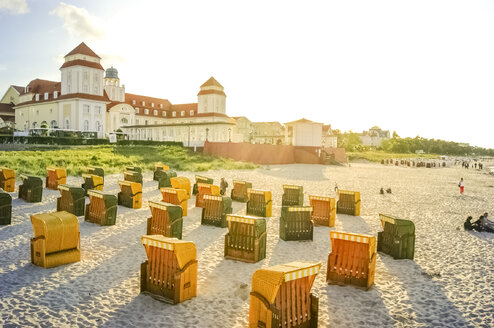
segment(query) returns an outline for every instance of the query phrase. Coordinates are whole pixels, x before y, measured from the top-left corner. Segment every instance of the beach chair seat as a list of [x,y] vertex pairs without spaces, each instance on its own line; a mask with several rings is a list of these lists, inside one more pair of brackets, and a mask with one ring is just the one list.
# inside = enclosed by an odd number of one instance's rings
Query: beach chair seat
[[184,189],[177,189],[166,187],[168,188],[160,188],[160,191],[162,195],[162,198],[163,202],[168,203],[179,206],[182,208],[182,214],[183,216],[187,216],[188,199],[187,195],[187,191]]
[[320,271],[321,263],[297,262],[290,263],[259,269],[254,272],[252,279],[250,298],[249,319],[249,328],[265,327],[266,328],[290,327],[297,328],[310,328],[318,326],[318,297],[310,292],[317,274]]
[[171,177],[170,179],[171,187],[175,189],[182,189],[186,190],[187,194],[187,198],[190,199],[191,195],[191,183],[189,179],[185,177],[179,176],[181,177]]
[[330,231],[331,247],[331,252],[328,257],[327,272],[326,281],[331,284],[350,284],[368,289],[373,285],[374,281],[376,262],[376,238],[372,236],[342,232]]
[[85,216],[85,221],[95,223],[103,226],[110,225],[114,225],[116,220],[117,208],[118,205],[117,196],[97,190],[89,190],[88,193],[90,203],[86,205]]
[[195,183],[193,186],[193,195],[196,195],[198,192],[198,183],[212,184],[214,183],[212,178],[204,177],[206,176],[195,175]]
[[15,190],[15,179],[16,175],[14,170],[5,167],[1,167],[0,170],[0,188],[7,192],[14,192]]
[[119,181],[120,191],[117,196],[117,200],[118,204],[130,208],[137,209],[142,207],[142,184],[135,182],[123,181]]
[[36,265],[46,268],[55,267],[61,265],[80,261],[80,242],[79,223],[76,216],[64,211],[59,212],[36,214],[31,216],[31,221],[35,237],[31,239],[31,262]]
[[284,192],[282,196],[282,206],[303,206],[304,198],[303,190],[303,186],[295,185],[284,184],[283,187]]
[[162,164],[164,163],[159,162],[157,163],[155,163],[154,167],[153,180],[158,181],[159,181],[158,177],[159,173],[157,172],[164,171],[168,171],[170,170],[169,166]]
[[102,167],[92,166],[88,166],[84,168],[83,171],[84,174],[90,174],[99,176],[103,178],[104,178],[104,170]]
[[142,186],[143,182],[143,177],[141,172],[135,171],[125,171],[124,174],[124,179],[125,181],[134,182],[140,183]]
[[355,216],[360,216],[360,209],[361,203],[360,196],[360,192],[350,191],[338,190],[337,213],[345,214]]
[[83,216],[85,209],[85,192],[84,188],[65,184],[59,184],[58,189],[60,192],[61,197],[57,198],[57,211],[65,211],[70,213],[76,216]]
[[171,180],[171,178],[176,177],[177,177],[177,173],[174,171],[167,170],[169,171],[160,170],[162,171],[155,171],[156,181],[158,181],[158,188],[167,187],[172,187]]
[[272,195],[270,191],[261,190],[255,189],[248,189],[247,194],[248,192],[248,200],[246,206],[246,214],[251,215],[263,217],[271,217],[272,213]]
[[224,253],[224,258],[253,263],[258,262],[266,257],[266,244],[267,240],[266,227],[266,218],[228,214],[226,217],[228,228],[228,232],[225,236]]
[[336,211],[335,200],[334,198],[319,196],[309,195],[310,207],[311,205],[313,209],[312,216],[312,220],[315,225],[334,227],[335,225]]
[[59,184],[65,184],[67,175],[66,170],[65,168],[57,167],[47,167],[46,184],[46,188],[54,190],[57,190]]
[[204,196],[203,194],[204,206],[202,210],[201,221],[201,225],[212,225],[224,228],[227,226],[226,219],[226,215],[232,213],[232,201],[230,197],[214,195],[205,194]]
[[248,201],[248,197],[247,190],[252,187],[252,183],[250,182],[237,180],[233,180],[233,188],[231,191],[231,196],[232,200],[242,202],[246,202]]
[[11,223],[12,209],[12,198],[10,194],[0,189],[0,225],[10,225]]
[[413,260],[414,256],[415,236],[415,227],[413,222],[409,220],[398,219],[384,214],[379,214],[381,222],[384,230],[378,233],[377,246],[377,250],[389,255],[396,259],[409,259]]
[[313,240],[313,224],[311,219],[311,215],[313,210],[311,206],[283,206],[279,223],[279,234],[280,238],[286,241],[295,240]]
[[196,196],[196,201],[195,206],[198,207],[204,207],[204,201],[203,196],[206,195],[215,195],[219,196],[220,194],[220,190],[219,186],[211,185],[213,184],[201,183],[197,183],[197,186],[198,192]]
[[141,292],[145,293],[161,301],[173,304],[177,304],[197,296],[197,253],[195,243],[188,241],[182,241],[175,238],[170,238],[159,235],[146,235],[141,237],[144,246],[146,251],[147,260],[141,264]]
[[42,200],[43,182],[41,177],[28,175],[20,175],[22,183],[19,187],[19,197],[27,202],[41,202]]
[[162,235],[166,237],[172,237],[182,239],[183,217],[183,212],[180,206],[169,204],[162,202],[148,201],[151,212],[151,217],[147,221],[147,235]]
[[84,173],[86,174],[82,174],[83,180],[84,178],[84,183],[80,186],[85,190],[85,194],[87,197],[89,189],[90,190],[94,190],[103,191],[104,183],[104,178],[98,175]]

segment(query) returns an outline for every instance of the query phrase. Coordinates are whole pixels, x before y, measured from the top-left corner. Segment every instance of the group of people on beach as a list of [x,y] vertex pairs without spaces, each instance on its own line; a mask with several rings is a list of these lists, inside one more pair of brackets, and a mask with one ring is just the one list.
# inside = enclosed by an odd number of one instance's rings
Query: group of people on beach
[[477,232],[485,231],[494,233],[494,221],[493,221],[488,218],[488,214],[486,211],[484,214],[479,217],[479,219],[472,223],[473,217],[469,216],[466,220],[464,224],[464,229],[471,231],[469,230],[479,231]]
[[471,163],[466,161],[462,161],[462,167],[468,169],[471,167],[477,169],[482,170],[483,168],[483,163],[476,163],[478,162]]

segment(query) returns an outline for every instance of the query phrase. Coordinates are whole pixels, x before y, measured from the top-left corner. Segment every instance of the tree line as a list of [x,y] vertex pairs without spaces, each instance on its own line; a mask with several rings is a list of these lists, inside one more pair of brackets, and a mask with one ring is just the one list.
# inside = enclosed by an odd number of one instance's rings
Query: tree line
[[[494,149],[489,149],[456,142],[437,139],[431,139],[423,138],[418,136],[414,138],[401,138],[394,132],[392,138],[383,141],[381,145],[378,149],[388,152],[399,153],[415,153],[420,150],[424,151],[424,153],[457,156],[473,155],[478,156],[494,156]],[[376,147],[363,146],[359,134],[352,132],[346,132],[338,135],[338,147],[342,147],[349,151],[363,151],[376,149]]]

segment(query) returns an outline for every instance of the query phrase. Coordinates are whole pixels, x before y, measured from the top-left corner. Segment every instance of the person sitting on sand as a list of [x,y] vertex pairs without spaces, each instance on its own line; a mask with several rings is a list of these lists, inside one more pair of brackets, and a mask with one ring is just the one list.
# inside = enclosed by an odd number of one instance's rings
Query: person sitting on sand
[[464,229],[465,231],[469,231],[474,230],[480,232],[481,230],[480,221],[481,219],[478,220],[474,222],[471,222],[473,218],[472,216],[469,216],[464,223]]
[[490,232],[494,232],[494,221],[492,221],[488,218],[488,214],[486,211],[481,217],[479,221],[480,221],[481,226],[482,230],[484,230]]
[[221,178],[220,187],[220,193],[221,195],[225,195],[227,188],[228,188],[228,184],[224,178]]
[[392,192],[391,188],[389,188],[385,191],[389,194],[393,193]]
[[384,194],[385,193],[383,188],[381,186],[380,193],[380,194]]

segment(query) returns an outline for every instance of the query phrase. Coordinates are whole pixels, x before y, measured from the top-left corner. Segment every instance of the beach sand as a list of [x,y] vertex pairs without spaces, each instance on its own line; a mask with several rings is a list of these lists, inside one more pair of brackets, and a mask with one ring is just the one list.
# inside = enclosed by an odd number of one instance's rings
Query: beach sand
[[[476,218],[485,211],[494,213],[494,177],[484,172],[453,167],[436,169],[397,167],[354,162],[351,167],[295,164],[264,167],[253,171],[212,171],[199,174],[213,177],[216,185],[224,176],[232,188],[232,179],[252,181],[254,188],[271,190],[273,194],[273,217],[267,220],[267,258],[254,264],[223,259],[225,229],[200,225],[201,209],[195,208],[195,197],[189,200],[189,215],[184,218],[183,239],[192,241],[197,245],[198,263],[198,297],[177,305],[166,304],[140,293],[140,264],[147,259],[140,238],[146,231],[146,220],[150,215],[147,200],[160,200],[160,193],[151,173],[144,174],[143,209],[135,210],[119,206],[115,226],[103,227],[85,222],[80,216],[81,262],[48,269],[37,267],[30,263],[31,214],[55,211],[58,191],[43,189],[43,203],[26,203],[13,193],[13,216],[11,226],[0,226],[0,327],[14,326],[161,327],[246,327],[248,322],[251,275],[258,268],[300,260],[321,262],[322,266],[311,291],[319,296],[319,327],[494,327],[494,234],[463,231],[463,223],[468,214]],[[396,260],[382,253],[378,253],[374,286],[367,291],[351,286],[327,285],[325,280],[327,260],[330,249],[329,230],[335,230],[376,235],[381,229],[379,213],[412,220],[416,227],[415,260]],[[314,241],[280,241],[278,224],[281,207],[282,183],[303,184],[306,204],[309,194],[335,196],[335,181],[342,190],[360,191],[362,200],[361,217],[337,214],[336,228],[314,227]],[[123,174],[105,176],[105,191],[115,193],[119,192],[118,181]],[[245,203],[233,202],[233,213],[245,214]],[[458,185],[461,176],[465,181],[465,193],[460,196]],[[80,185],[83,178],[69,177],[67,183]],[[379,195],[380,187],[392,188],[393,194]],[[193,181],[194,173],[177,172]]]

